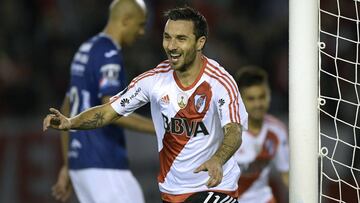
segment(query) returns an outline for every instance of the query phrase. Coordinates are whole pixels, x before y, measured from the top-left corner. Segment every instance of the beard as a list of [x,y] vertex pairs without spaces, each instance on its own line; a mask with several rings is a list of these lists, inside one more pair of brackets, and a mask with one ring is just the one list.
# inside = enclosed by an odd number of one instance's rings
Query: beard
[[[193,49],[191,50],[184,54],[184,53],[181,54],[182,60],[180,57],[180,61],[179,59],[178,64],[172,64],[171,62],[171,67],[175,70],[182,72],[186,71],[190,65],[191,66],[193,64],[196,58],[196,51],[197,50]],[[170,52],[167,54],[170,61],[171,61],[171,57]]]

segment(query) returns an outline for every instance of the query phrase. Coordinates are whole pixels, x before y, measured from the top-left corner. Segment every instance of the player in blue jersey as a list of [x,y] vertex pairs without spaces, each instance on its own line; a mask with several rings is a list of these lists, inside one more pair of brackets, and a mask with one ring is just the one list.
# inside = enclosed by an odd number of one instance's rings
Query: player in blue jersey
[[[155,133],[153,125],[151,120],[133,113],[128,117],[124,117],[113,122],[113,124],[105,127],[89,131],[72,131],[61,134],[64,157],[64,164],[60,171],[57,182],[52,189],[55,198],[64,202],[71,196],[73,186],[80,202],[85,203],[144,203],[144,198],[140,187],[129,168],[124,136],[123,127],[148,133]],[[126,87],[123,59],[121,52],[124,45],[131,45],[137,37],[144,34],[144,27],[146,19],[146,7],[143,0],[114,0],[111,5],[108,23],[103,31],[82,44],[79,48],[72,61],[70,86],[62,106],[62,111],[65,115],[73,116],[91,107],[108,102],[110,97]]]

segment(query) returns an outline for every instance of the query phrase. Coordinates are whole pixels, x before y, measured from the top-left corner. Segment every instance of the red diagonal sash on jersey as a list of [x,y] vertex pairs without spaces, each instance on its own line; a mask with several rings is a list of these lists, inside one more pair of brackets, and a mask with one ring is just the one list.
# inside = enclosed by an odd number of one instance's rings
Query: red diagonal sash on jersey
[[[175,118],[182,118],[186,120],[191,127],[191,122],[198,121],[202,121],[209,107],[212,95],[211,88],[207,82],[202,82],[204,83],[200,84],[188,100],[187,104],[185,108],[179,110],[175,116]],[[191,138],[190,136],[186,136],[187,130],[185,130],[183,134],[179,135],[172,134],[171,132],[166,132],[163,139],[163,147],[159,154],[160,166],[160,171],[158,177],[158,182],[164,182],[165,178],[178,154],[179,154],[187,143]],[[199,106],[201,106],[202,102],[205,102],[205,107],[201,108]],[[203,100],[205,95],[205,101],[198,101],[201,97]],[[201,112],[199,114],[199,107]],[[192,131],[196,129],[192,129]]]
[[273,132],[269,131],[266,136],[265,140],[262,147],[262,150],[255,159],[256,161],[250,164],[249,166],[248,173],[246,170],[243,175],[242,173],[241,175],[238,182],[238,188],[239,196],[240,196],[249,189],[252,185],[259,177],[262,171],[271,161],[274,157],[276,153],[279,142],[278,138],[276,136]]

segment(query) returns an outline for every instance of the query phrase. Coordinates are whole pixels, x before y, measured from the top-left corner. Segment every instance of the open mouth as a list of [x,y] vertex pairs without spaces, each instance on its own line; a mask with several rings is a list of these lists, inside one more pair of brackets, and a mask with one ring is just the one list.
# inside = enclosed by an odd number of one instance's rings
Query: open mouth
[[173,64],[174,63],[178,62],[180,57],[181,57],[181,54],[177,53],[171,53],[169,54],[170,58],[170,60]]

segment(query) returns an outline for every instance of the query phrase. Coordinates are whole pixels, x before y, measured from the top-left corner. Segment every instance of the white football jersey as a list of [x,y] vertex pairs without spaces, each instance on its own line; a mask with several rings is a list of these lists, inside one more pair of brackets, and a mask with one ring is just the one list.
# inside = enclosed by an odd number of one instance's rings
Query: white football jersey
[[274,164],[277,170],[281,172],[288,172],[289,168],[289,157],[288,140],[287,129],[283,123],[271,115],[266,115],[261,129],[258,135],[255,135],[248,131],[243,131],[243,142],[241,146],[234,156],[241,169],[242,173],[239,179],[239,202],[250,203],[265,203],[272,199],[273,195],[270,187],[268,183],[269,175],[272,164]]
[[[207,172],[194,173],[195,169],[213,156],[223,141],[223,126],[232,122],[241,124],[243,128],[247,128],[247,114],[235,81],[229,73],[215,61],[204,56],[201,71],[195,82],[190,87],[183,87],[168,61],[164,61],[155,68],[148,71],[133,79],[126,90],[113,97],[111,104],[115,111],[121,115],[126,116],[146,103],[151,102],[151,113],[157,136],[160,165],[160,171],[158,177],[159,186],[164,201],[176,201],[194,192],[209,190],[206,185],[209,177]],[[237,181],[240,174],[240,170],[234,158],[230,158],[223,166],[223,177],[222,182],[211,190],[237,192]]]

